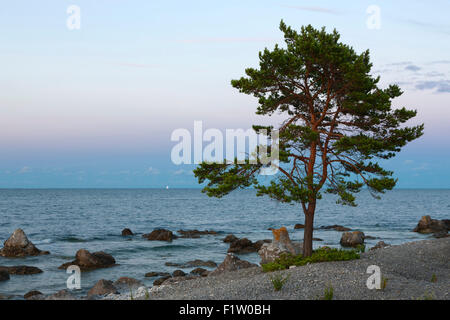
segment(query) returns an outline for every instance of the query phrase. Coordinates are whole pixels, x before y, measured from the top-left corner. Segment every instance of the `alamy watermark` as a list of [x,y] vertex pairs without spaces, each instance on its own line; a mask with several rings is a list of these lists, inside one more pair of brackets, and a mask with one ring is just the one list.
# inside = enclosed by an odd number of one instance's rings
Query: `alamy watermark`
[[79,6],[75,5],[70,5],[67,9],[66,13],[70,16],[68,16],[66,21],[66,25],[69,30],[79,30],[81,27],[81,10]]
[[71,265],[66,269],[67,274],[71,274],[68,278],[66,282],[67,288],[70,290],[80,290],[81,288],[81,271],[79,266],[75,265]]
[[[182,128],[174,130],[171,135],[171,141],[179,143],[172,148],[171,155],[171,159],[173,163],[177,165],[184,164],[199,164],[203,162],[214,163],[234,163],[236,158],[237,164],[246,164],[244,163],[268,165],[261,172],[262,175],[273,175],[278,172],[279,158],[279,134],[278,130],[271,130],[270,133],[264,129],[259,130],[258,133],[251,129],[246,130],[240,129],[225,129],[225,136],[220,129],[211,128],[203,131],[203,121],[194,121],[193,136],[189,130]],[[203,145],[204,141],[208,143],[205,147]]]
[[369,5],[371,6],[367,7],[366,12],[368,15],[366,22],[366,24],[367,28],[373,30],[377,30],[381,29],[381,9],[379,6],[375,5]]

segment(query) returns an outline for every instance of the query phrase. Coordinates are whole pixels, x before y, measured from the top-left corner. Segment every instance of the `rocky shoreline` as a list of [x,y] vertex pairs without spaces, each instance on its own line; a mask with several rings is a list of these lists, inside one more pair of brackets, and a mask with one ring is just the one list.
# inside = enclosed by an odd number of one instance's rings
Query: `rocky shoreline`
[[[270,228],[273,234],[273,240],[266,239],[253,242],[246,238],[238,238],[231,233],[221,240],[229,245],[228,253],[220,265],[213,261],[192,260],[184,263],[178,263],[166,262],[166,266],[180,268],[170,273],[166,273],[154,271],[145,273],[145,277],[156,278],[153,282],[153,287],[146,288],[141,281],[127,277],[123,277],[114,282],[110,280],[100,279],[89,291],[83,299],[108,299],[161,298],[157,296],[168,286],[176,286],[182,283],[194,283],[204,281],[220,288],[221,278],[239,278],[241,274],[253,277],[267,278],[267,274],[262,274],[261,267],[241,259],[235,255],[257,252],[261,259],[261,263],[272,262],[285,253],[296,255],[302,252],[303,243],[290,240],[287,229],[283,227],[279,229]],[[439,276],[440,281],[448,282],[450,259],[450,246],[448,240],[449,220],[435,220],[428,216],[424,216],[413,231],[421,233],[432,234],[436,238],[444,238],[440,241],[431,240],[416,242],[430,247],[426,255],[430,255],[429,259],[440,261],[435,247],[440,248],[443,259],[447,261],[447,273]],[[75,260],[62,264],[58,269],[65,269],[69,266],[76,265],[83,272],[104,268],[110,268],[118,265],[115,259],[110,254],[100,251],[92,253],[84,249],[76,251]],[[17,229],[5,242],[0,254],[9,258],[41,255],[51,253],[39,250],[28,238],[23,230]],[[149,233],[141,236],[150,241],[163,241],[170,242],[174,239],[181,238],[198,238],[208,235],[218,235],[218,232],[211,230],[178,230],[178,235],[166,229],[156,229]],[[324,226],[317,229],[342,231],[340,243],[342,247],[364,248],[364,240],[373,238],[358,230],[354,230],[338,225]],[[11,279],[10,275],[31,275],[44,272],[38,268],[23,265],[21,266],[0,267],[0,281],[7,281]],[[79,299],[67,290],[63,290],[51,295],[45,295],[34,289],[24,295],[24,299],[41,300]],[[349,269],[357,269],[360,261],[378,255],[370,252],[390,252],[390,245],[380,241],[362,256],[360,260],[347,262],[357,264]],[[403,251],[410,251],[409,244],[395,246],[394,252],[400,250],[398,254],[403,255]],[[332,274],[342,267],[342,262],[329,262],[332,266]],[[416,253],[410,252],[403,261],[393,261],[394,265],[405,263],[407,259],[412,259]],[[127,237],[136,235],[128,228],[122,230],[122,236]],[[438,290],[440,298],[447,299],[447,292]],[[180,269],[196,268],[187,273]],[[340,271],[342,274],[353,273],[345,269]],[[293,229],[302,229],[303,225],[298,224]],[[240,299],[246,296],[239,297],[234,295],[232,299]],[[214,277],[219,282],[215,285],[214,281]],[[413,266],[415,261],[408,261]],[[295,267],[300,270],[305,267]],[[430,261],[431,265],[437,261]],[[401,295],[397,298],[406,298]],[[306,295],[300,298],[307,299]],[[412,277],[413,283],[416,278]]]
[[[130,299],[141,300],[175,299],[188,300],[204,299],[223,300],[235,300],[289,299],[310,300],[321,299],[326,288],[333,288],[334,294],[333,299],[341,300],[362,300],[367,299],[374,300],[397,299],[416,300],[439,299],[450,300],[450,238],[426,240],[372,250],[362,254],[360,259],[350,261],[328,262],[311,264],[273,273],[263,273],[260,267],[256,266],[223,273],[206,277],[155,286],[151,288],[141,287],[136,290],[132,296],[128,293],[106,295],[103,299],[114,300],[126,300]],[[365,284],[369,276],[366,269],[371,265],[380,266],[382,277],[387,280],[384,290],[369,290]],[[271,279],[275,274],[279,274],[288,279],[284,287],[279,291],[274,290]]]

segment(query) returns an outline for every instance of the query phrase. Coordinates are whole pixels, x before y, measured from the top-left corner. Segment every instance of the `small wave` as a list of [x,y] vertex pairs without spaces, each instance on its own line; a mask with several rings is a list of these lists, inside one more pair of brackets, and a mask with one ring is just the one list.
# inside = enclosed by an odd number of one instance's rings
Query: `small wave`
[[42,239],[44,240],[40,240],[34,241],[34,244],[38,245],[43,244],[49,244],[53,242],[52,239]]

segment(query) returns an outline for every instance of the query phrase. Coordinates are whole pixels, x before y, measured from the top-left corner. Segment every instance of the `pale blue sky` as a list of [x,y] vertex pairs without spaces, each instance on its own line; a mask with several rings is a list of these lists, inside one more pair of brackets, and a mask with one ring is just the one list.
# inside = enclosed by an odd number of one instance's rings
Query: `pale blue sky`
[[[242,76],[245,68],[257,65],[258,51],[283,41],[278,26],[281,19],[297,29],[306,24],[338,29],[343,40],[359,51],[370,49],[375,73],[381,75],[383,84],[398,82],[406,93],[394,104],[419,110],[418,122],[426,122],[425,136],[405,149],[401,155],[385,164],[397,172],[400,187],[450,187],[449,135],[450,131],[450,25],[448,21],[449,1],[248,1],[188,1],[82,0],[26,1],[16,0],[4,3],[0,7],[0,187],[127,187],[196,186],[189,166],[173,166],[170,160],[170,151],[174,144],[170,139],[171,131],[180,127],[192,130],[193,120],[203,120],[205,128],[247,128],[264,120],[254,115],[256,100],[241,94],[230,86],[230,80]],[[67,9],[72,4],[81,8],[81,29],[69,31],[66,26]],[[381,28],[377,30],[368,29],[366,8],[376,4],[381,10]]]

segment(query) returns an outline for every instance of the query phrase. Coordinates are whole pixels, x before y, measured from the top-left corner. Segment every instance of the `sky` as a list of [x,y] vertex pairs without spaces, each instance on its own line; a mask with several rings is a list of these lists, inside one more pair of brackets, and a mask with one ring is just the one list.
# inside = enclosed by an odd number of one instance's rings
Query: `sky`
[[[233,129],[248,129],[253,124],[267,123],[267,119],[254,115],[258,101],[231,88],[230,80],[243,77],[245,68],[258,66],[258,51],[283,43],[282,33],[278,29],[281,19],[296,29],[308,24],[339,30],[342,41],[352,46],[357,51],[370,50],[374,75],[381,75],[381,87],[395,82],[406,92],[392,104],[418,110],[418,116],[408,124],[425,123],[425,135],[407,146],[398,156],[384,163],[386,168],[395,172],[399,188],[450,188],[450,24],[447,16],[450,11],[450,1],[391,0],[375,1],[269,1],[263,0],[227,1],[49,0],[31,1],[16,0],[1,3],[0,15],[0,188],[134,188],[199,187],[192,173],[193,165],[173,165],[170,155],[175,143],[170,138],[174,129],[183,128],[192,131],[195,120],[202,121],[204,128]],[[74,12],[67,9],[74,5],[80,10],[79,28],[69,28]],[[380,15],[374,19],[374,7]]]

